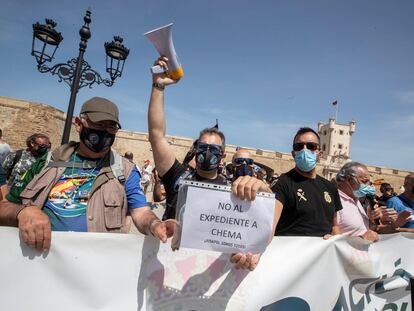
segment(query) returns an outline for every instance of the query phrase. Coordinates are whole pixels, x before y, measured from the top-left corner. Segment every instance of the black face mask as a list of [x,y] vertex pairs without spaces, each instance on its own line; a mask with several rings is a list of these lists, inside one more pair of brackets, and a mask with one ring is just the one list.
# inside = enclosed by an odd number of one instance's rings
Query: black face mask
[[220,163],[220,156],[215,154],[211,153],[209,149],[205,151],[196,153],[196,164],[198,168],[204,171],[210,171],[217,170],[218,167]]
[[115,139],[115,134],[111,134],[106,131],[102,131],[94,129],[83,127],[80,134],[80,138],[87,148],[94,152],[98,153],[109,150],[113,143]]
[[42,156],[48,152],[49,148],[45,146],[40,146],[37,150],[36,152],[38,156]]
[[233,167],[233,180],[235,180],[240,176],[253,176],[253,169],[250,165],[243,163],[245,164],[238,165]]

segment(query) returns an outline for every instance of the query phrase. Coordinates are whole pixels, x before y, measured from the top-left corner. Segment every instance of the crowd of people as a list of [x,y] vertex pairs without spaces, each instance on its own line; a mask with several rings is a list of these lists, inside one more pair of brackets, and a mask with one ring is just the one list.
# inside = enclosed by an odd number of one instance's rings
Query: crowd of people
[[[362,162],[347,162],[339,171],[334,181],[329,181],[316,173],[316,164],[322,156],[319,134],[309,127],[300,128],[292,137],[292,156],[295,162],[295,168],[280,175],[264,165],[256,162],[249,150],[239,147],[229,164],[223,162],[226,156],[226,137],[217,126],[202,129],[182,163],[178,160],[165,135],[166,129],[164,106],[165,88],[178,82],[168,76],[167,58],[161,57],[155,63],[167,71],[163,74],[154,74],[148,110],[148,129],[154,162],[154,168],[148,159],[144,161],[141,170],[134,162],[133,154],[128,152],[121,156],[111,148],[117,132],[121,127],[117,106],[107,99],[96,97],[84,102],[79,116],[75,118],[75,127],[79,135],[79,142],[71,142],[52,151],[49,138],[41,133],[32,135],[26,139],[27,148],[13,152],[8,144],[2,140],[0,130],[0,182],[2,189],[0,208],[0,225],[15,226],[19,228],[23,241],[31,247],[47,252],[51,244],[51,231],[129,232],[132,222],[141,233],[154,236],[163,242],[177,233],[179,226],[176,220],[178,213],[177,201],[178,191],[182,180],[192,180],[230,186],[234,195],[243,200],[254,201],[258,192],[273,192],[276,198],[273,219],[273,231],[275,236],[310,236],[327,238],[339,234],[359,237],[374,242],[380,238],[379,234],[414,230],[414,173],[407,175],[404,182],[404,192],[397,196],[391,185],[383,183],[380,189],[382,196],[378,198],[367,168]],[[260,254],[244,253],[240,252],[232,255],[230,259],[237,267],[253,270],[259,262]],[[156,216],[147,201],[146,194],[152,182],[153,202],[165,201],[165,210],[162,220]]]

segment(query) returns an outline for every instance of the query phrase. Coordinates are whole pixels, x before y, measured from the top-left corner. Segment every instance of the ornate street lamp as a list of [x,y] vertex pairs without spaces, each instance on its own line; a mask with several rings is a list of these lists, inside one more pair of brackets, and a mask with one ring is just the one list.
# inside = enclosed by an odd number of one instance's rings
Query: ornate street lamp
[[42,73],[50,72],[53,75],[58,75],[60,83],[63,81],[70,86],[71,92],[62,140],[62,144],[68,143],[77,93],[80,88],[87,86],[91,89],[93,84],[103,84],[109,87],[113,85],[116,78],[121,77],[125,61],[129,53],[129,49],[122,44],[123,40],[120,36],[115,36],[113,42],[105,42],[106,60],[106,71],[110,74],[110,79],[103,79],[98,72],[92,69],[90,65],[83,59],[88,40],[91,36],[89,25],[91,22],[91,11],[89,7],[84,17],[84,24],[79,32],[81,39],[79,46],[79,54],[77,59],[73,58],[65,63],[59,63],[49,68],[45,63],[51,62],[60,43],[63,39],[62,35],[55,30],[56,24],[52,19],[46,19],[46,24],[33,23],[33,38],[31,55],[36,58],[38,70]]

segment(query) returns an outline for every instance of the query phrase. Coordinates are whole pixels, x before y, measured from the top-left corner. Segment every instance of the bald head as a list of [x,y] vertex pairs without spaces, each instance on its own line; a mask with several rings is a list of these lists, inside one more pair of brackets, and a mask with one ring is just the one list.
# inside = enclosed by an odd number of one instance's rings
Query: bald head
[[414,201],[414,173],[410,173],[405,177],[404,184],[404,190],[405,188],[403,195]]
[[411,173],[409,174],[405,177],[404,184],[409,183],[414,184],[414,173]]
[[232,158],[232,162],[234,162],[234,159],[239,158],[245,158],[252,159],[253,157],[249,150],[241,148],[234,154]]

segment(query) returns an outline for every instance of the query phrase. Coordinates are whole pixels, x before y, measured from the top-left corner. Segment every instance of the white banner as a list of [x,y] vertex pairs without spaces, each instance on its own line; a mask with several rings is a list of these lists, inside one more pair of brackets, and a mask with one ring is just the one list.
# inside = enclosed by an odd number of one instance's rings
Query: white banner
[[25,310],[36,311],[59,310],[161,310],[209,310],[295,310],[336,310],[411,310],[410,291],[407,280],[414,274],[413,234],[382,235],[379,243],[370,244],[358,238],[335,237],[326,241],[319,238],[278,237],[273,239],[256,270],[252,272],[234,269],[229,262],[230,255],[207,251],[187,250],[171,252],[169,244],[160,244],[152,237],[118,234],[52,232],[52,250],[46,255],[35,252],[20,242],[17,229],[0,227],[0,310]]
[[257,196],[254,201],[243,201],[233,195],[230,190],[226,191],[218,191],[215,189],[210,189],[188,186],[186,195],[185,206],[183,209],[182,224],[181,247],[185,247],[197,249],[211,250],[228,253],[234,253],[240,251],[244,252],[261,253],[265,250],[270,238],[272,234],[272,222],[274,217],[275,201],[274,197]]

